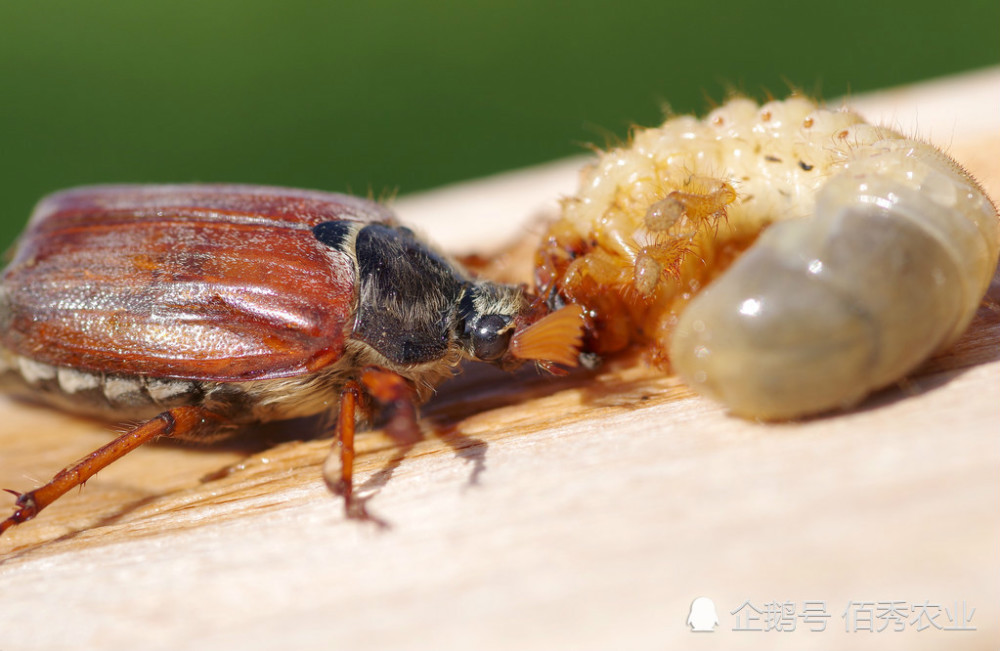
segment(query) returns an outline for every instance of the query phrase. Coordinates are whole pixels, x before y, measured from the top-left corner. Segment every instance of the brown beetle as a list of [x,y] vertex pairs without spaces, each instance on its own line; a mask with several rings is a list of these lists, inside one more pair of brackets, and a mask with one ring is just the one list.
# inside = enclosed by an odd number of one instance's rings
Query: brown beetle
[[15,513],[0,523],[0,532],[31,518],[70,489],[147,441],[160,437],[200,441],[230,435],[249,424],[338,411],[336,437],[341,449],[324,473],[331,488],[344,494],[347,515],[365,516],[351,499],[354,423],[369,416],[374,402],[389,407],[388,433],[407,441],[419,434],[415,406],[465,358],[512,368],[529,359],[552,371],[552,363],[574,365],[583,327],[579,307],[549,313],[519,287],[471,279],[459,266],[416,238],[382,205],[350,196],[284,188],[232,185],[86,186],[54,194],[39,203],[0,281],[0,379],[8,388],[78,412],[145,421],[55,476],[48,484],[17,496]]

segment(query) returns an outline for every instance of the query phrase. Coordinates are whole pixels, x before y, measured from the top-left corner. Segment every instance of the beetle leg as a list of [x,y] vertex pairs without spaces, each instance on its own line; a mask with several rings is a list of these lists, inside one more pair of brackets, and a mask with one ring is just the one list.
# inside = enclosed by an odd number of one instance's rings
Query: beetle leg
[[[336,494],[345,496],[345,510],[350,516],[353,485],[354,439],[357,407],[362,398],[360,384],[352,380],[345,385],[340,396],[339,413],[335,429],[334,442],[335,449],[329,454],[323,468],[323,477],[330,490]],[[340,450],[338,455],[335,448],[339,443]]]
[[333,449],[324,464],[323,473],[324,479],[331,491],[344,497],[345,514],[352,519],[375,520],[366,511],[363,499],[353,494],[353,479],[355,412],[363,398],[362,393],[369,395],[389,411],[389,418],[384,431],[402,447],[409,447],[421,438],[417,417],[414,391],[408,382],[398,374],[371,366],[363,370],[359,381],[350,381],[343,388],[340,399],[339,414],[335,431],[335,446],[340,444],[339,454]]
[[422,438],[417,418],[416,399],[413,388],[404,378],[396,373],[375,367],[369,367],[362,370],[361,381],[367,393],[389,410],[389,419],[384,430],[401,446],[413,445]]
[[137,426],[58,473],[45,485],[23,494],[7,490],[17,495],[15,513],[0,523],[0,534],[15,525],[29,520],[72,488],[83,485],[87,480],[99,471],[145,443],[160,437],[189,438],[198,434],[200,429],[213,430],[226,421],[223,417],[202,407],[184,406],[166,411],[156,417]]

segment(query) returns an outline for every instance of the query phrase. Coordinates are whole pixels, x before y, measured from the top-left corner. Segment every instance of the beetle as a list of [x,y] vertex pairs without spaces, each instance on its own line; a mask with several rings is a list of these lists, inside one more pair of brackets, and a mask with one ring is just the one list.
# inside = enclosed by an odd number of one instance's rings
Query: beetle
[[343,495],[346,515],[365,517],[363,505],[351,499],[355,422],[367,420],[377,404],[388,408],[387,433],[402,441],[419,436],[416,407],[464,359],[489,362],[510,370],[528,359],[555,373],[555,364],[574,366],[583,326],[580,308],[550,311],[520,287],[475,279],[459,265],[419,239],[382,205],[352,196],[314,191],[247,185],[112,185],[75,188],[54,194],[39,202],[0,280],[0,379],[6,388],[77,412],[143,422],[59,473],[48,484],[16,496],[15,513],[0,523],[0,532],[32,518],[61,495],[137,447],[159,437],[204,441],[229,436],[251,424],[336,412],[335,445],[323,474],[331,489]]

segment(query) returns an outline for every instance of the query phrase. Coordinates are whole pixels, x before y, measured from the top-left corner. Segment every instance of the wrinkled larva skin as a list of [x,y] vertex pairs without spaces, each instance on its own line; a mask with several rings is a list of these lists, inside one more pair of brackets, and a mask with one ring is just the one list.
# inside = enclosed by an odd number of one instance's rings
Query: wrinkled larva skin
[[538,284],[556,290],[561,301],[583,303],[594,323],[587,348],[604,355],[635,343],[646,348],[655,364],[674,369],[691,387],[726,404],[734,414],[761,419],[786,419],[846,406],[908,373],[935,351],[952,344],[968,325],[996,268],[1000,235],[996,209],[969,175],[935,147],[865,123],[855,112],[823,109],[806,98],[794,97],[759,106],[747,99],[732,100],[700,120],[684,116],[636,133],[629,147],[610,150],[583,173],[579,195],[569,199],[538,254]]

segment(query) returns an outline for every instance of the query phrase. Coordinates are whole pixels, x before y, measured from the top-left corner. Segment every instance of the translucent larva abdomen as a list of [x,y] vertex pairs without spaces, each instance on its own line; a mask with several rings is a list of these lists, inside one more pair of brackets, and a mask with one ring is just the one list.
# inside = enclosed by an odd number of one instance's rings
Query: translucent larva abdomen
[[814,216],[773,225],[727,272],[690,303],[681,316],[670,347],[671,362],[684,381],[697,390],[724,403],[736,414],[767,419],[789,418],[850,405],[874,390],[900,379],[936,351],[951,344],[968,326],[997,264],[998,232],[996,211],[976,185],[959,167],[927,144],[891,138],[853,152],[852,160],[818,192]]
[[934,147],[869,124],[852,111],[826,109],[803,97],[759,105],[745,99],[732,100],[700,120],[687,116],[672,118],[659,127],[636,131],[629,145],[610,150],[583,172],[579,194],[565,201],[562,217],[551,226],[537,258],[536,281],[565,301],[583,304],[591,320],[586,349],[603,356],[633,345],[644,349],[650,362],[677,373],[692,387],[725,403],[735,414],[762,419],[792,418],[852,404],[871,391],[900,379],[934,352],[951,344],[967,327],[996,269],[1000,234],[996,209],[967,172]]

